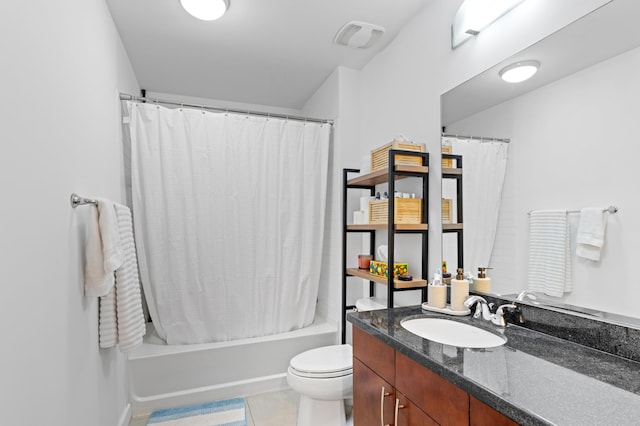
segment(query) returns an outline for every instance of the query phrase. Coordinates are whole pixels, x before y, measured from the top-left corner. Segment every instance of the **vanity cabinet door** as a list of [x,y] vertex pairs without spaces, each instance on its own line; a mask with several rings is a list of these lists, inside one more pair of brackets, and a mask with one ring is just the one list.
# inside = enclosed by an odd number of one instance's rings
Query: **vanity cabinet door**
[[469,396],[466,392],[400,353],[396,353],[396,389],[405,395],[416,404],[429,416],[441,425],[469,425]]
[[353,414],[354,426],[367,426],[390,425],[394,425],[394,413],[396,393],[392,386],[360,361],[354,357],[353,362],[353,378],[354,382],[353,395]]
[[[399,392],[397,392],[397,417],[394,423],[395,426],[438,426],[438,424],[416,405],[405,396]],[[394,408],[394,414],[395,412],[395,406]]]
[[470,426],[517,426],[518,424],[504,415],[480,401],[470,395]]
[[353,327],[353,356],[361,361],[371,369],[378,375],[392,385],[395,385],[395,350],[380,340],[368,334],[357,327]]

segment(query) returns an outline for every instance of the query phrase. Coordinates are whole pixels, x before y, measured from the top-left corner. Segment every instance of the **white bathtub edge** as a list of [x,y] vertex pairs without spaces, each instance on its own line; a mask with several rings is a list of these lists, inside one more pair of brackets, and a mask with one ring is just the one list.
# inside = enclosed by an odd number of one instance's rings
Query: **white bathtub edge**
[[[214,385],[177,392],[155,395],[151,397],[140,397],[136,395],[131,395],[131,405],[135,416],[149,415],[155,410],[171,407],[178,407],[186,405],[208,402],[213,400],[226,399],[236,397],[243,397],[266,392],[286,390],[290,388],[287,383],[286,378],[286,374],[275,374],[277,375],[268,376],[218,385]],[[118,426],[125,426],[129,423],[127,423]]]

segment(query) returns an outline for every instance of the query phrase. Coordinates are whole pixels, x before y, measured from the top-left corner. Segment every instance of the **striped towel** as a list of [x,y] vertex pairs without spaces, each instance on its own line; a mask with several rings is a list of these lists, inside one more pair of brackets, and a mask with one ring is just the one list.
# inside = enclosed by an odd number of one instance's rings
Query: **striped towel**
[[530,219],[528,277],[529,291],[540,292],[551,296],[560,297],[565,293],[572,291],[572,275],[570,245],[570,230],[566,210],[540,210],[530,212]]
[[140,344],[145,333],[145,327],[140,286],[131,212],[127,206],[115,204],[121,246],[124,257],[124,263],[115,272],[115,285],[109,294],[100,298],[100,319],[99,323],[100,347],[105,348],[112,347],[118,344],[121,352],[128,352]]

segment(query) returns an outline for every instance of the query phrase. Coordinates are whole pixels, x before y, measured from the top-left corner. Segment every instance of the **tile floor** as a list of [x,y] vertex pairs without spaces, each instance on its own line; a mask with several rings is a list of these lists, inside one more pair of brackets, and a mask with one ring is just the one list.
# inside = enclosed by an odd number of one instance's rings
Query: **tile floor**
[[[247,396],[247,426],[296,426],[297,407],[299,396],[295,391],[290,390]],[[145,417],[134,418],[130,421],[129,426],[147,426],[148,415]]]

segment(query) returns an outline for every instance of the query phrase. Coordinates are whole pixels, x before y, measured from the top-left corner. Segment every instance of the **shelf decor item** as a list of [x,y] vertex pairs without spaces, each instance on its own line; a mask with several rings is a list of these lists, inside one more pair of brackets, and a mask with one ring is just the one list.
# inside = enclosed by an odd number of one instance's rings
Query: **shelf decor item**
[[[441,164],[442,162],[441,167],[444,168],[452,168],[453,166],[453,159],[448,158],[450,159],[442,159]],[[443,145],[442,148],[442,154],[452,154],[452,148],[451,146]]]
[[[422,199],[412,198],[395,198],[394,203],[394,223],[399,224],[418,224],[422,223]],[[370,202],[369,213],[369,224],[388,224],[388,199],[383,200],[375,200]]]
[[442,198],[442,223],[445,224],[449,224],[453,223],[452,212],[452,199]]
[[[371,151],[371,171],[373,172],[384,169],[389,168],[389,149],[419,152],[425,152],[426,150],[425,144],[419,144],[407,141],[398,141],[396,140]],[[407,165],[422,166],[422,159],[417,156],[399,155],[401,154],[395,156],[395,165]]]
[[[388,263],[379,261],[372,260],[370,263],[370,274],[380,276],[388,279]],[[394,272],[393,270],[394,277],[401,275],[408,275],[408,263],[394,263]]]

